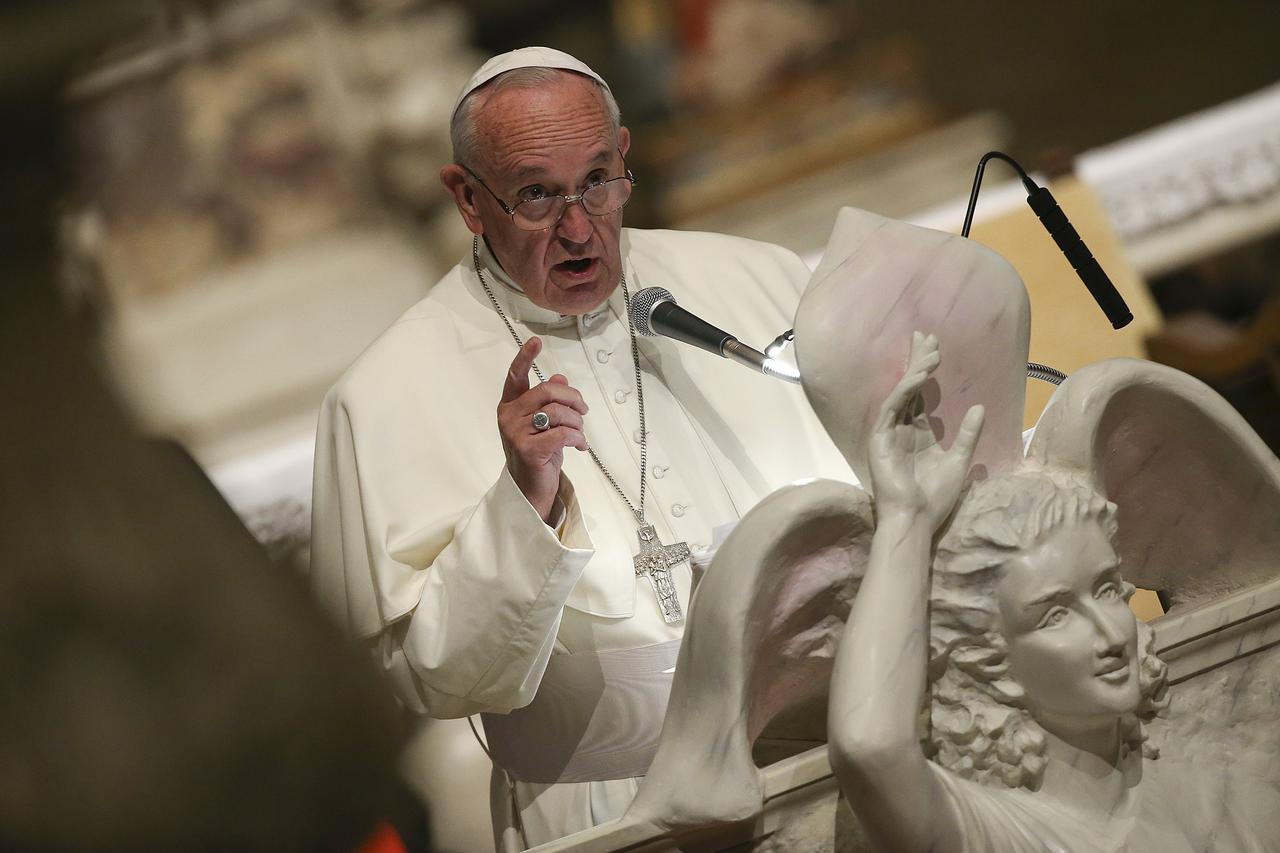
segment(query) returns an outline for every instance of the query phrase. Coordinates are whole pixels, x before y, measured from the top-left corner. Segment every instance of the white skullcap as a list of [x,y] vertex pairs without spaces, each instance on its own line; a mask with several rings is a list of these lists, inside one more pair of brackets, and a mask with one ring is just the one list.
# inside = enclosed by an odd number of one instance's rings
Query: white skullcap
[[517,49],[491,58],[483,64],[462,89],[455,102],[453,109],[453,115],[468,95],[501,74],[518,69],[541,67],[567,70],[584,75],[598,82],[608,91],[608,83],[587,65],[569,54],[552,48],[533,46]]

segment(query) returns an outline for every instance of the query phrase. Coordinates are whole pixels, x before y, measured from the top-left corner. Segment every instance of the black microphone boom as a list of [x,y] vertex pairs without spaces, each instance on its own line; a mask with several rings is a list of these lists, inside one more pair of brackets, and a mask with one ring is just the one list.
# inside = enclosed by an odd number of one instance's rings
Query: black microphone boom
[[978,165],[962,229],[961,236],[968,237],[986,164],[992,158],[1000,159],[1010,165],[1019,175],[1028,195],[1028,203],[1115,329],[1120,329],[1132,321],[1133,316],[1124,300],[1074,228],[1048,189],[1038,186],[1015,160],[1002,152],[990,151],[981,158]]
[[1120,329],[1132,321],[1133,316],[1124,300],[1074,228],[1048,189],[1027,181],[1028,203],[1105,314],[1115,330]]

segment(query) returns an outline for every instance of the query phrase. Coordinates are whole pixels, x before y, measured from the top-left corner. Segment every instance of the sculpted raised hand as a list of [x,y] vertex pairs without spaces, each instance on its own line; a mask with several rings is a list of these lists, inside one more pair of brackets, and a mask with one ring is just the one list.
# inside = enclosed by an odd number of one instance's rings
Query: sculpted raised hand
[[983,406],[973,406],[966,414],[951,449],[944,451],[938,443],[923,408],[921,392],[929,376],[940,362],[936,336],[914,332],[907,371],[881,407],[871,440],[869,462],[878,516],[882,519],[891,514],[922,515],[932,532],[937,530],[950,513],[959,498],[984,419]]
[[[566,377],[556,374],[531,388],[529,376],[534,360],[542,348],[541,338],[532,337],[523,344],[513,361],[507,375],[497,410],[497,421],[508,468],[515,483],[544,522],[549,522],[558,490],[564,448],[572,447],[585,452],[589,448],[583,429],[583,417],[589,410],[579,391],[569,385]],[[533,416],[540,411],[548,416],[548,426],[540,431],[534,427]]]

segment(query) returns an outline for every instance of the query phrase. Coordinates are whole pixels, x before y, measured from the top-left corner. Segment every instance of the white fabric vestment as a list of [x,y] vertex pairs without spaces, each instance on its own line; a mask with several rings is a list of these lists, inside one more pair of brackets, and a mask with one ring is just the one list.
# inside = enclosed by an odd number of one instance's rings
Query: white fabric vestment
[[[507,474],[494,412],[517,344],[491,306],[468,257],[370,346],[328,394],[321,410],[316,452],[312,570],[316,593],[355,636],[371,640],[405,705],[432,718],[509,711],[532,701],[550,654],[639,648],[680,638],[682,626],[665,624],[649,583],[635,576],[632,559],[638,545],[634,517],[585,452],[566,449],[560,495],[567,513],[558,534],[543,523]],[[796,387],[662,337],[639,339],[651,467],[645,514],[664,542],[685,541],[696,551],[709,545],[714,527],[737,519],[774,488],[813,475],[852,480],[852,475]],[[623,229],[621,246],[628,287],[664,286],[688,309],[760,348],[789,326],[810,270],[793,254],[776,246],[718,235]],[[584,433],[632,502],[638,498],[640,449],[636,388],[621,287],[597,313],[567,318],[535,306],[508,281],[485,252],[486,278],[521,337],[541,336],[545,346],[537,361],[545,376],[563,373],[589,405]],[[624,780],[551,785],[515,784],[529,842],[538,843],[617,817],[630,801],[636,782]],[[674,570],[681,605],[687,610],[691,578],[687,564]]]

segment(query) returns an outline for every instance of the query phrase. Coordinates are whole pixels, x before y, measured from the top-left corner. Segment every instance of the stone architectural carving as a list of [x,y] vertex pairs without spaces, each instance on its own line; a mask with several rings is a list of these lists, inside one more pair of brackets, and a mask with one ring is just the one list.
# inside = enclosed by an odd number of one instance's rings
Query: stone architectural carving
[[1077,172],[1096,187],[1117,231],[1128,241],[1188,220],[1218,208],[1254,204],[1280,193],[1280,133],[1276,123],[1280,115],[1280,86],[1273,85],[1248,96],[1184,118],[1083,156],[1077,164]]
[[1253,93],[1080,155],[1073,164],[1074,173],[1095,190],[1132,263],[1145,276],[1154,277],[1272,234],[1280,227],[1280,84],[1273,84]]
[[[781,489],[752,510],[723,545],[695,594],[658,755],[625,818],[545,847],[549,850],[657,850],[694,844],[706,850],[1271,850],[1280,845],[1280,771],[1275,724],[1280,693],[1280,463],[1221,397],[1178,371],[1135,360],[1109,360],[1078,372],[1054,395],[1025,451],[1019,434],[1029,315],[1021,281],[1001,258],[969,241],[846,209],[796,318],[797,356],[810,401],[874,498],[852,485],[818,480]],[[758,768],[751,747],[773,720],[822,738],[822,720],[795,713],[822,703],[829,684],[833,775],[822,747]],[[1148,630],[1124,606],[1129,583],[1161,591],[1173,607]]]

